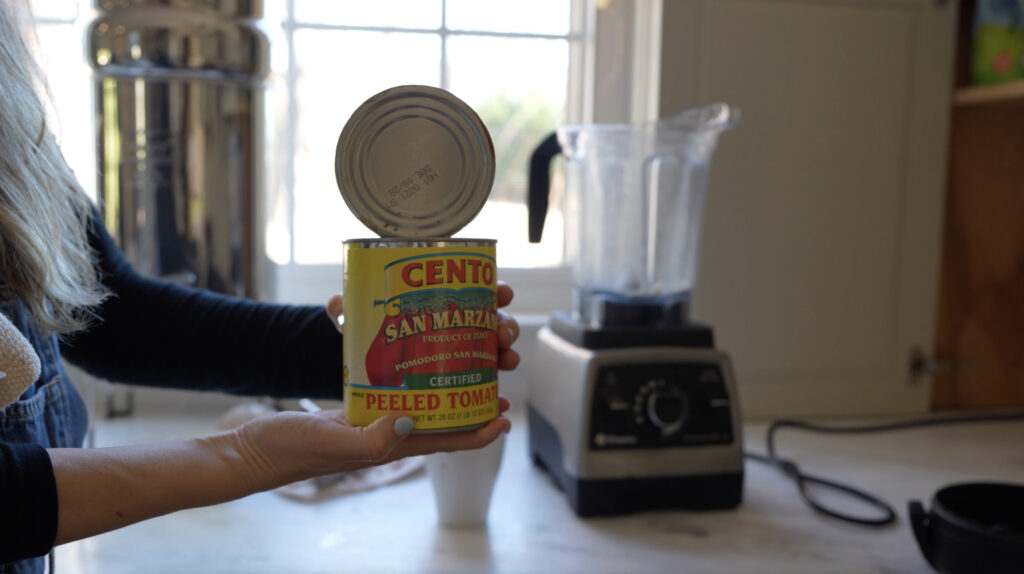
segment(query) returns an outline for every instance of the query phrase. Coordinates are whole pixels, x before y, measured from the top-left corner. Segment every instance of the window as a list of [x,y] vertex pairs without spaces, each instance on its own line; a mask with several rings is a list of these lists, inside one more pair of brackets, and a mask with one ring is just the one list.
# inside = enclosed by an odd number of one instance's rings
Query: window
[[[654,109],[650,102],[633,101],[652,83],[654,64],[643,60],[657,49],[658,0],[331,0],[265,0],[264,28],[271,37],[272,74],[267,100],[276,124],[268,127],[281,172],[267,182],[266,255],[274,264],[277,299],[318,304],[341,287],[340,265],[343,239],[373,235],[350,214],[338,190],[333,170],[336,140],[353,110],[374,93],[395,85],[419,83],[446,88],[474,108],[488,126],[497,154],[496,177],[489,202],[473,222],[457,235],[498,238],[502,278],[516,286],[518,313],[544,313],[569,306],[570,278],[563,260],[561,211],[555,197],[545,225],[544,244],[527,243],[526,181],[529,152],[559,124],[598,118],[602,121],[637,120],[637,109]],[[92,92],[83,99],[83,87],[92,81],[82,53],[82,37],[92,15],[85,0],[32,0],[42,62],[53,92],[55,123],[66,156],[88,193],[95,194],[96,183]],[[596,61],[610,54],[622,61]]]
[[278,267],[279,291],[288,300],[309,298],[310,285],[339,287],[343,239],[373,236],[349,211],[339,195],[333,168],[336,142],[345,122],[360,103],[383,89],[402,84],[423,84],[446,88],[478,112],[489,130],[496,149],[496,177],[487,206],[458,236],[498,238],[499,260],[504,268],[552,269],[563,265],[561,214],[555,203],[542,244],[527,243],[526,179],[529,153],[552,129],[569,120],[579,121],[581,110],[578,85],[581,73],[571,63],[580,61],[584,36],[579,16],[585,4],[577,0],[432,0],[344,1],[288,0],[266,15],[271,35],[280,22],[277,59],[273,71],[281,78],[287,110],[282,138],[293,151],[271,208],[267,250]]

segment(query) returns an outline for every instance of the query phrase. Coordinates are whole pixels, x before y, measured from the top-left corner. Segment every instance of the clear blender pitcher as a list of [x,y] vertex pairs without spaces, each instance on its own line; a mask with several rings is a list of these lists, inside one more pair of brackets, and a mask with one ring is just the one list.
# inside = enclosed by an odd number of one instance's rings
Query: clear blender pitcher
[[710,164],[719,134],[737,123],[739,111],[722,103],[684,110],[676,115],[644,124],[586,124],[562,126],[535,149],[530,168],[529,203],[530,241],[539,242],[548,205],[551,159],[561,153],[565,160],[566,188],[565,209],[567,256],[573,268],[574,290],[573,319],[591,327],[676,327],[687,320],[690,293],[695,283],[703,213]]
[[556,310],[538,333],[528,366],[527,409],[530,459],[549,472],[579,516],[597,516],[666,508],[694,509],[733,508],[742,501],[744,470],[742,427],[736,384],[728,354],[715,345],[713,327],[688,319],[689,298],[695,282],[705,195],[711,158],[720,133],[736,123],[737,112],[721,104],[691,109],[656,122],[634,125],[579,125],[562,127],[535,150],[530,169],[530,240],[539,239],[548,202],[551,159],[562,153],[566,179],[565,216],[575,295],[572,309]]

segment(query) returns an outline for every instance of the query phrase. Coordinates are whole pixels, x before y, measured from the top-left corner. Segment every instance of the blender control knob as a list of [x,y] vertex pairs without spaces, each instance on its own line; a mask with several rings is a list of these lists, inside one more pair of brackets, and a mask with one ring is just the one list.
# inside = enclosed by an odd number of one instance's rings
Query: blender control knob
[[682,427],[687,417],[689,409],[689,401],[680,388],[670,386],[655,389],[647,396],[647,415],[654,426],[661,430],[662,436],[667,436],[679,431]]

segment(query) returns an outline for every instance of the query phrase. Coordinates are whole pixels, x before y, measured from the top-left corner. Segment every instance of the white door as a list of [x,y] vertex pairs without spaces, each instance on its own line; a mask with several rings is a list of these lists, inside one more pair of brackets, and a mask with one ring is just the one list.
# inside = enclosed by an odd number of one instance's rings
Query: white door
[[929,408],[930,382],[910,379],[911,350],[933,348],[948,128],[951,98],[956,3],[929,0],[663,0],[660,109],[663,115],[693,105],[723,100],[742,109],[740,126],[722,137],[711,176],[695,314],[715,327],[718,345],[733,357],[745,416],[921,412]]

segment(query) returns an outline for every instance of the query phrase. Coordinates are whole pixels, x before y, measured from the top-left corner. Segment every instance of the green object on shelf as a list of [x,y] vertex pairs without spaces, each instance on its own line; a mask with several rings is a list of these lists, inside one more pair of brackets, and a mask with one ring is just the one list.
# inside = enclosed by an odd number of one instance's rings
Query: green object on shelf
[[973,39],[972,84],[991,84],[1024,79],[1024,29],[1014,27],[994,25],[978,25]]

